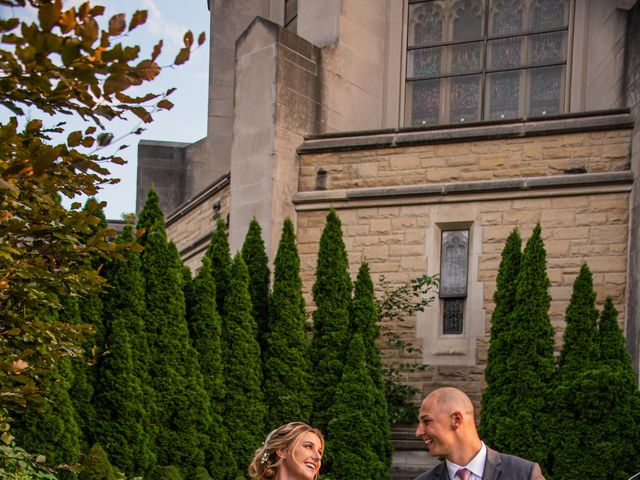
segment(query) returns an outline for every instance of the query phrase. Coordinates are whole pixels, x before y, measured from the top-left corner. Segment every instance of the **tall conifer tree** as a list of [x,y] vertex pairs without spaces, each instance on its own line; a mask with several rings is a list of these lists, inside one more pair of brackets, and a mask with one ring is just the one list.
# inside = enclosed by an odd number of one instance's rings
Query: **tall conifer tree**
[[388,464],[376,454],[381,444],[385,443],[379,421],[371,412],[375,411],[377,403],[384,402],[384,394],[374,385],[365,357],[365,349],[361,333],[355,333],[349,347],[348,357],[342,378],[336,389],[335,402],[329,410],[330,420],[327,427],[327,453],[331,478],[340,479],[367,479],[376,480],[389,478]]
[[27,450],[45,455],[48,464],[53,465],[76,462],[79,458],[81,432],[76,422],[75,413],[68,391],[73,380],[72,367],[69,359],[62,359],[58,363],[54,372],[49,373],[47,379],[42,382],[47,390],[50,402],[45,403],[39,411],[33,409],[27,410],[21,415],[17,416],[13,429],[18,443]]
[[[574,353],[573,363],[566,362],[564,367],[572,367],[560,377],[559,396],[563,401],[559,410],[562,420],[558,422],[559,434],[555,443],[553,472],[554,478],[571,480],[585,478],[625,480],[640,470],[640,395],[622,333],[617,321],[617,313],[609,297],[600,316],[599,328],[593,336],[598,345],[599,357],[595,360],[591,357],[583,359],[584,368],[579,369],[579,356]],[[587,352],[591,346],[582,344]]]
[[[590,476],[595,472],[589,467],[581,467],[577,464],[587,464],[583,459],[589,457],[588,452],[595,454],[593,450],[596,426],[584,422],[585,418],[593,413],[593,405],[580,401],[578,397],[598,397],[597,386],[587,379],[597,366],[598,356],[598,333],[597,329],[598,313],[595,303],[596,295],[593,286],[592,275],[587,265],[583,264],[579,274],[574,281],[572,296],[565,315],[566,326],[558,365],[555,391],[550,400],[554,420],[550,439],[552,447],[550,451],[551,466],[555,477],[566,479],[575,478],[586,473],[588,468],[591,472],[586,475]],[[599,463],[603,458],[598,458]]]
[[189,328],[194,348],[198,352],[200,366],[203,376],[205,389],[209,396],[211,417],[211,426],[208,434],[210,443],[207,453],[207,461],[211,472],[215,472],[218,465],[222,463],[226,454],[226,440],[223,423],[224,391],[222,354],[221,349],[222,322],[216,306],[216,288],[211,269],[211,259],[205,255],[202,260],[202,265],[191,285],[191,299],[189,303],[188,318]]
[[249,274],[249,290],[251,297],[253,308],[253,316],[257,326],[257,337],[263,353],[266,347],[266,342],[265,337],[268,320],[268,311],[270,272],[268,265],[268,257],[266,253],[260,225],[254,217],[250,223],[248,231],[243,244],[241,252]]
[[150,214],[144,217],[147,224],[141,221],[139,225],[147,227],[142,256],[142,270],[146,281],[145,290],[145,322],[151,354],[149,373],[155,393],[156,407],[155,417],[157,430],[155,442],[155,452],[159,466],[179,465],[186,474],[199,466],[204,466],[205,452],[209,441],[207,435],[211,421],[208,396],[205,391],[203,379],[196,353],[191,343],[185,313],[183,266],[175,245],[167,241],[163,223],[158,222],[158,209],[154,208],[155,199],[150,190],[149,198],[152,205],[144,207]]
[[550,284],[546,271],[546,254],[540,228],[537,224],[525,247],[520,269],[517,276],[516,303],[508,321],[514,325],[512,341],[512,352],[503,371],[504,379],[502,393],[495,401],[501,403],[500,410],[507,413],[495,420],[495,429],[494,446],[502,451],[521,456],[546,466],[550,417],[546,407],[550,393],[548,387],[554,371],[553,342],[553,332],[548,313],[550,305],[550,297],[548,290]]
[[293,223],[287,218],[284,224],[274,264],[275,272],[269,311],[270,319],[267,326],[267,347],[264,353],[264,382],[263,389],[268,412],[268,430],[281,424],[296,420],[309,422],[312,406],[309,386],[310,378],[309,343],[305,330],[306,316],[300,274],[300,263],[295,238]]
[[144,245],[150,233],[157,230],[165,233],[165,228],[164,215],[159,205],[159,196],[155,191],[153,185],[151,185],[144,205],[138,217],[136,228],[140,230],[144,229],[144,234],[137,240]]
[[328,411],[335,400],[336,388],[341,379],[349,338],[349,314],[352,291],[352,284],[348,271],[348,259],[343,239],[340,220],[334,209],[331,209],[321,236],[317,260],[316,279],[312,289],[313,297],[316,308],[313,314],[313,338],[311,346],[311,355],[313,368],[312,377],[312,385],[314,424],[321,430],[325,430],[330,418]]
[[[153,431],[151,419],[154,411],[154,392],[150,385],[148,373],[149,351],[143,320],[144,310],[145,283],[142,275],[140,256],[135,250],[123,251],[123,258],[106,265],[105,274],[111,287],[104,296],[104,313],[103,317],[104,333],[104,351],[97,365],[97,382],[95,392],[96,421],[95,440],[107,448],[113,464],[130,476],[147,474],[155,463],[152,441]],[[117,240],[127,244],[133,241],[132,228],[127,225]]]
[[231,263],[231,257],[230,250],[225,222],[221,219],[218,219],[209,245],[206,254],[211,260],[212,274],[216,284],[216,294],[218,313],[224,317],[225,300],[230,282],[229,278]]
[[491,319],[491,332],[487,364],[484,374],[487,386],[483,393],[479,430],[484,441],[490,445],[494,444],[495,430],[494,420],[498,420],[509,406],[508,397],[504,396],[505,389],[509,389],[508,378],[504,375],[514,346],[514,329],[520,328],[518,324],[512,322],[514,318],[512,314],[516,304],[516,281],[520,268],[522,257],[522,242],[517,227],[511,233],[507,239],[496,279],[496,289],[493,296],[495,306]]
[[581,372],[593,367],[599,356],[598,351],[599,346],[597,325],[599,313],[596,308],[596,296],[593,286],[592,274],[587,264],[583,264],[579,274],[574,281],[572,296],[565,315],[566,327],[563,338],[563,345],[560,353],[558,369],[558,376],[570,378]]
[[375,299],[374,288],[367,263],[361,263],[354,287],[354,295],[351,310],[351,322],[353,334],[361,334],[364,348],[365,362],[373,383],[373,388],[378,389],[377,400],[372,407],[370,415],[379,431],[376,436],[377,440],[373,445],[377,457],[386,466],[385,470],[389,470],[392,462],[393,448],[391,442],[391,431],[383,379],[380,352],[377,342],[380,332],[377,322],[379,318],[379,310]]
[[[241,255],[237,254],[231,263],[228,290],[225,300],[226,307],[223,319],[222,334],[223,376],[225,386],[224,419],[226,431],[229,432],[228,451],[235,456],[234,464],[220,476],[226,480],[234,480],[244,477],[244,473],[254,451],[262,442],[265,429],[264,425],[266,410],[261,389],[262,375],[260,348],[255,335],[256,327],[252,315],[252,306],[249,290],[249,281],[248,272]],[[231,457],[226,457],[225,462],[229,461]]]

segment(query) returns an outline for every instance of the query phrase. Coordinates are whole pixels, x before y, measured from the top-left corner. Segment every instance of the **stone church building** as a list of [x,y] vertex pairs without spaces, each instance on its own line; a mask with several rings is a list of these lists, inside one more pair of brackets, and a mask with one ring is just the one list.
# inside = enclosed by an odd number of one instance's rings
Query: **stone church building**
[[[640,172],[640,1],[620,0],[208,0],[211,18],[208,135],[194,144],[143,140],[138,149],[137,212],[142,208],[151,182],[159,193],[169,235],[193,272],[199,267],[217,218],[226,219],[232,251],[240,249],[252,216],[260,222],[270,259],[275,255],[284,218],[290,217],[296,226],[305,293],[309,306],[319,240],[329,208],[334,207],[341,219],[353,277],[362,261],[368,261],[376,284],[381,275],[397,285],[424,274],[441,274],[442,287],[436,300],[426,311],[396,327],[402,337],[420,347],[422,352],[403,361],[425,362],[430,367],[406,379],[424,393],[440,385],[458,385],[479,401],[483,384],[496,275],[506,237],[517,226],[525,242],[539,221],[546,248],[552,300],[550,314],[560,346],[573,281],[584,261],[591,267],[599,305],[612,295],[637,371],[640,357],[640,183],[636,180]],[[397,448],[396,465],[414,459]],[[397,360],[397,351],[384,351],[387,360]]]

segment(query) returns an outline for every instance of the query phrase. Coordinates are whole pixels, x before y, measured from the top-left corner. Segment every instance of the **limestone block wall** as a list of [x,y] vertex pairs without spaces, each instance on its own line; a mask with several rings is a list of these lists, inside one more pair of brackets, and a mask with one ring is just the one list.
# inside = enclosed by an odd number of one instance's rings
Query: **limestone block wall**
[[[379,138],[359,136],[356,144],[336,137],[311,138],[300,147],[300,192],[296,195],[298,245],[307,306],[314,308],[310,292],[316,270],[317,247],[329,207],[335,207],[341,219],[351,274],[354,279],[361,261],[368,261],[376,286],[383,275],[394,284],[401,284],[423,274],[436,274],[439,270],[440,230],[456,225],[470,228],[469,289],[464,314],[466,324],[462,335],[442,335],[440,304],[437,299],[427,310],[398,324],[384,325],[423,351],[412,355],[381,345],[387,362],[412,362],[429,364],[428,370],[407,374],[405,380],[424,393],[442,384],[458,385],[479,402],[487,354],[495,279],[506,237],[517,226],[525,243],[537,223],[541,223],[547,254],[547,272],[550,278],[552,303],[549,313],[556,335],[556,346],[560,348],[564,327],[564,314],[571,295],[573,281],[585,261],[592,269],[598,304],[612,295],[622,326],[626,321],[627,269],[630,214],[629,210],[632,176],[629,163],[631,125],[627,113],[617,127],[586,129],[550,129],[547,134],[514,138],[490,138],[453,142],[436,141],[378,148],[375,143],[401,144],[407,140],[400,131],[393,139],[382,140],[389,133],[381,132]],[[315,190],[317,169],[327,171],[327,189]]]
[[190,269],[193,275],[197,272],[201,265],[201,260],[206,250],[218,218],[222,218],[226,222],[229,217],[230,207],[230,199],[229,176],[226,175],[220,178],[197,196],[182,206],[166,219],[166,229],[167,235],[176,245],[183,261]]
[[526,176],[545,176],[576,172],[587,172],[591,173],[629,170],[630,137],[631,131],[627,129],[620,131],[598,131],[551,135],[534,139],[528,138],[503,139],[464,143],[447,143],[435,145],[411,146],[363,151],[342,151],[304,156],[301,161],[299,187],[300,191],[310,191],[315,189],[318,169],[325,171],[327,189],[337,189],[446,182],[462,182],[512,178]]

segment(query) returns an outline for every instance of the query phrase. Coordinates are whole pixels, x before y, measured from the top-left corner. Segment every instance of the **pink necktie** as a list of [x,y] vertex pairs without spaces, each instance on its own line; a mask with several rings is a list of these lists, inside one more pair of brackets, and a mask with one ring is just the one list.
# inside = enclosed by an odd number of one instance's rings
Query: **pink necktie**
[[457,471],[456,476],[460,478],[462,480],[468,480],[471,473],[468,469],[464,468],[462,468]]

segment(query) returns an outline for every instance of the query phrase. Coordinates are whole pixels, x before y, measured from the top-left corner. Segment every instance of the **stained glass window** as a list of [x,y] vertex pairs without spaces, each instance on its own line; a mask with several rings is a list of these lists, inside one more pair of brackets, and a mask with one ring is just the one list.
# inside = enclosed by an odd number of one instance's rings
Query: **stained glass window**
[[442,300],[443,312],[443,334],[461,334],[463,330],[463,322],[464,302],[467,295],[468,271],[468,254],[469,230],[442,230],[441,253],[440,280],[439,296]]
[[564,111],[568,36],[569,0],[409,0],[405,109],[405,123],[411,125],[425,125],[514,118],[562,113]]

